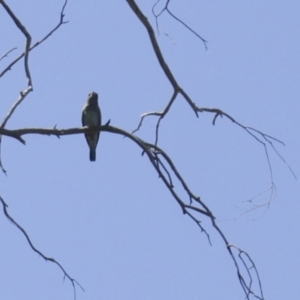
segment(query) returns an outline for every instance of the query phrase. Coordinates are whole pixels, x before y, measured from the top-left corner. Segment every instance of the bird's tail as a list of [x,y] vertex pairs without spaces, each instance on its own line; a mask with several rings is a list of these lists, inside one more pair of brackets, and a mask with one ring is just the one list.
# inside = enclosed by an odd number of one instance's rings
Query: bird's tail
[[90,161],[96,161],[96,150],[95,149],[91,149],[90,152]]

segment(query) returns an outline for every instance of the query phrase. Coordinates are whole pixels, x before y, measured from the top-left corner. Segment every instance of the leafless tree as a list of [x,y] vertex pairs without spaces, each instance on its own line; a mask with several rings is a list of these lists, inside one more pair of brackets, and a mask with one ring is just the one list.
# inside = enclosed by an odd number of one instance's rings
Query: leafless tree
[[[212,115],[212,122],[214,126],[220,116],[228,119],[258,142],[264,148],[271,178],[270,198],[268,202],[251,208],[256,209],[263,205],[268,206],[272,200],[275,187],[274,184],[271,164],[268,151],[273,150],[288,168],[293,172],[276,148],[276,144],[283,144],[283,142],[257,129],[244,125],[227,113],[218,108],[211,108],[199,107],[181,85],[173,74],[165,59],[157,40],[157,34],[159,18],[164,13],[168,14],[188,30],[203,43],[205,49],[207,49],[207,41],[173,13],[169,7],[171,0],[166,1],[162,9],[158,12],[155,4],[152,11],[156,20],[156,28],[152,26],[148,19],[134,0],[125,0],[133,12],[132,16],[139,20],[149,38],[149,44],[153,49],[153,53],[170,84],[172,88],[172,92],[163,110],[143,113],[137,128],[130,133],[122,129],[111,126],[108,122],[100,127],[86,128],[70,128],[66,129],[50,128],[23,128],[12,130],[7,128],[8,121],[19,106],[33,90],[33,86],[29,61],[30,53],[54,34],[65,24],[65,9],[69,1],[65,0],[61,10],[59,21],[41,40],[34,42],[30,33],[4,0],[0,0],[0,4],[14,23],[16,27],[25,37],[25,47],[0,73],[0,79],[18,63],[23,63],[27,84],[15,102],[11,107],[0,126],[1,142],[3,136],[14,138],[25,145],[25,134],[31,134],[53,135],[59,137],[66,135],[87,133],[88,132],[103,131],[124,136],[132,141],[148,159],[174,200],[178,203],[183,213],[191,219],[207,237],[209,243],[211,243],[208,231],[202,226],[201,219],[206,218],[211,221],[211,226],[217,231],[224,244],[224,248],[231,258],[240,284],[244,292],[246,299],[264,299],[263,290],[257,266],[246,251],[230,243],[220,227],[217,223],[214,214],[205,202],[194,192],[190,188],[188,184],[170,157],[159,145],[159,135],[161,121],[169,112],[179,95],[183,97],[187,104],[197,117],[201,114],[207,113]],[[74,291],[74,298],[76,298],[76,286],[83,288],[67,271],[58,261],[43,254],[34,244],[26,231],[10,214],[8,210],[8,205],[1,196],[0,198],[3,208],[4,214],[23,234],[32,250],[38,253],[42,258],[55,264],[62,270],[64,276],[72,283]],[[151,143],[143,140],[136,135],[143,124],[143,120],[150,116],[157,117],[155,141]],[[174,180],[179,181],[186,196],[182,198],[173,184]],[[16,52],[16,48],[12,48],[2,55],[0,60],[9,59]],[[2,162],[6,158],[0,157],[0,166],[3,172],[7,173]]]

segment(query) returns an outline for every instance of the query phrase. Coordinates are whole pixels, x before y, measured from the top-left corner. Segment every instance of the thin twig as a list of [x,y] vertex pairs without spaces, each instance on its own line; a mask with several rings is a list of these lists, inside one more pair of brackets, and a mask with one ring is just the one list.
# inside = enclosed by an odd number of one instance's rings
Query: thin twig
[[7,55],[18,48],[15,47],[5,53],[1,58],[0,56],[0,61],[4,58],[9,56]]
[[207,45],[208,41],[203,38],[194,30],[179,18],[174,14],[171,12],[169,8],[170,0],[168,0],[163,8],[160,12],[156,14],[155,12],[155,8],[160,1],[159,0],[153,5],[152,10],[152,12],[155,17],[156,21],[156,27],[158,32],[159,32],[158,25],[158,19],[163,13],[165,10],[170,15],[177,21],[185,27],[202,41],[205,47],[205,50],[208,51],[208,47]]

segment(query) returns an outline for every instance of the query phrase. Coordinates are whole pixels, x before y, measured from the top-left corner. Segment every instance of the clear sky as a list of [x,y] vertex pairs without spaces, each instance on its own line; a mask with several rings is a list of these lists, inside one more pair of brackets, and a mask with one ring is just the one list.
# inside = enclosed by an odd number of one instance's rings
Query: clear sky
[[[11,138],[2,137],[1,157],[8,176],[2,174],[0,194],[9,206],[9,213],[26,230],[35,246],[47,256],[55,258],[84,288],[86,292],[76,289],[78,300],[120,299],[125,300],[139,299],[152,300],[245,299],[233,263],[222,240],[205,216],[200,217],[212,241],[212,247],[206,237],[182,211],[158,177],[148,160],[130,140],[114,134],[102,132],[97,150],[97,162],[89,162],[88,146],[82,134],[58,138],[40,135],[25,135],[26,146]],[[157,37],[166,60],[180,84],[199,107],[220,108],[241,123],[255,128],[284,142],[286,146],[273,144],[299,178],[300,174],[299,104],[300,92],[300,41],[299,1],[172,1],[169,8],[208,42],[208,52],[198,38],[165,13],[159,20],[160,33]],[[262,208],[237,218],[243,210],[267,202],[270,196],[269,188],[271,183],[269,167],[263,146],[243,130],[225,118],[217,118],[216,126],[212,126],[213,114],[201,113],[198,119],[184,99],[179,97],[161,123],[159,144],[171,157],[193,192],[209,206],[229,241],[247,251],[254,261],[261,277],[265,298],[275,300],[299,300],[300,258],[299,183],[272,148],[268,148],[277,193],[269,208]],[[172,89],[158,64],[145,29],[125,1],[76,1],[69,2],[65,11],[67,23],[29,55],[34,90],[19,107],[6,125],[7,129],[28,128],[72,128],[81,126],[81,112],[89,91],[98,92],[104,122],[111,118],[111,125],[130,132],[137,127],[141,113],[163,110],[171,97]],[[0,300],[26,299],[73,299],[72,286],[57,266],[45,261],[30,248],[22,233],[0,214],[0,246]],[[33,43],[45,36],[58,22],[63,1],[26,1],[10,0],[9,5],[32,35]],[[0,79],[1,113],[2,119],[27,85],[22,61]],[[0,5],[0,57],[14,46],[18,48],[0,62],[0,71],[23,51],[25,40]],[[157,117],[148,117],[136,135],[150,142],[154,142]],[[137,1],[151,23],[156,25],[151,10],[155,1]],[[178,182],[174,184],[181,196],[186,197]],[[258,195],[252,203],[244,202]]]

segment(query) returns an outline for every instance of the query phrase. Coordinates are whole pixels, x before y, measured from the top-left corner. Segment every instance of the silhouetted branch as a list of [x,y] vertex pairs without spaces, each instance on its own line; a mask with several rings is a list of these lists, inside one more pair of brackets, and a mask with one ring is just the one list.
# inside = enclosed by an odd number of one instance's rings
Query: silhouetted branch
[[5,54],[2,55],[2,57],[0,57],[0,61],[6,57],[8,57],[8,54],[17,49],[15,46],[14,48],[13,48],[5,53]]
[[[214,216],[201,200],[200,197],[195,197],[186,185],[172,163],[164,152],[157,147],[158,141],[159,127],[163,118],[168,112],[179,94],[181,94],[197,116],[203,112],[209,112],[215,114],[213,121],[214,126],[218,116],[224,116],[245,130],[255,139],[261,143],[264,147],[269,167],[272,190],[275,188],[273,180],[273,175],[268,152],[267,145],[271,146],[275,151],[273,141],[283,144],[282,142],[270,136],[250,127],[245,126],[238,122],[229,115],[218,109],[201,108],[196,105],[189,96],[179,84],[173,75],[163,56],[156,39],[154,31],[151,25],[134,0],[126,0],[134,13],[138,18],[146,29],[148,33],[152,47],[160,65],[173,88],[173,93],[171,99],[166,106],[164,110],[160,112],[156,111],[142,114],[138,127],[133,132],[133,133],[138,131],[142,125],[144,118],[148,116],[157,116],[158,118],[156,129],[155,145],[148,144],[148,146],[156,152],[162,154],[163,158],[166,160],[174,175],[181,183],[188,195],[191,203],[189,204],[184,203],[174,192],[173,186],[160,174],[165,184],[181,207],[184,213],[189,215],[196,224],[202,229],[199,219],[189,212],[188,210],[205,215],[211,219],[213,227],[219,232],[227,248],[237,270],[238,278],[247,299],[252,295],[256,298],[263,299],[262,290],[257,294],[253,291],[252,282],[252,276],[248,267],[243,259],[242,264],[250,279],[247,283],[242,274],[235,255],[232,251],[231,247],[223,233],[217,225]],[[157,19],[165,10],[174,18],[199,37],[203,41],[206,47],[206,41],[202,38],[188,26],[171,12],[168,6],[171,0],[167,0],[166,4],[159,14],[155,14],[154,9],[159,1],[158,0],[154,6],[152,11],[156,18],[157,25]],[[200,207],[192,205],[194,200]],[[160,172],[155,164],[154,166],[158,172]],[[278,156],[287,164],[283,159],[281,155]],[[260,285],[260,280],[256,272],[259,283]],[[147,153],[149,158],[151,154]],[[277,150],[275,152],[279,154]]]
[[[148,116],[157,116],[158,118],[156,129],[155,145],[159,144],[158,143],[159,128],[161,121],[168,112],[179,94],[181,94],[198,117],[200,113],[207,112],[215,114],[213,121],[214,126],[217,118],[217,117],[222,116],[221,117],[225,116],[237,125],[242,128],[256,140],[263,145],[268,163],[272,187],[271,192],[273,192],[274,188],[272,169],[269,157],[267,145],[271,146],[271,147],[292,173],[295,178],[297,177],[289,165],[280,154],[272,142],[273,141],[284,145],[283,142],[271,136],[249,126],[245,126],[238,122],[228,114],[219,109],[213,108],[202,108],[197,106],[186,92],[181,87],[173,75],[170,69],[166,63],[158,44],[155,35],[153,28],[137,5],[134,0],[127,0],[128,3],[133,11],[147,30],[155,54],[161,67],[172,86],[174,90],[171,98],[163,111],[148,112],[141,115],[141,118],[137,128],[133,132],[133,133],[138,131],[142,125],[144,118]],[[170,1],[168,0],[163,10],[159,15],[165,10],[168,10],[168,5]],[[269,199],[272,199],[273,195],[272,193]]]
[[[233,219],[236,220],[247,213],[263,208],[265,208],[265,210],[261,215],[261,216],[265,214],[267,211],[271,203],[275,197],[276,193],[276,187],[275,184],[272,185],[264,191],[253,197],[247,200],[243,201],[245,204],[245,202],[252,203],[252,207],[246,209],[238,207],[237,208],[243,211],[236,217]],[[264,194],[268,192],[269,191],[270,191],[270,195],[268,201],[261,204],[257,204],[253,203],[255,199]]]
[[[189,216],[206,235],[210,243],[210,236],[201,224],[202,218],[209,218],[214,229],[218,232],[225,244],[237,272],[238,279],[248,300],[252,296],[258,299],[264,300],[261,283],[257,269],[250,256],[243,250],[229,243],[225,235],[216,222],[216,218],[201,198],[192,192],[172,160],[165,151],[158,146],[159,129],[162,120],[169,111],[179,94],[182,95],[197,117],[204,112],[214,114],[213,125],[215,125],[216,121],[219,116],[227,118],[247,132],[253,138],[264,146],[270,172],[271,182],[271,193],[275,188],[272,170],[267,147],[270,146],[281,159],[289,168],[295,177],[295,174],[277,150],[273,143],[275,142],[284,145],[284,143],[273,137],[251,127],[245,126],[238,122],[228,114],[219,109],[211,108],[201,108],[196,105],[182,87],[180,86],[165,60],[157,41],[154,31],[146,16],[142,12],[134,0],[126,0],[128,4],[146,29],[150,39],[151,44],[160,66],[168,79],[173,89],[171,97],[163,111],[159,112],[149,112],[142,115],[138,126],[133,133],[139,130],[142,125],[144,118],[148,116],[157,116],[158,120],[156,126],[156,135],[154,144],[149,143],[126,131],[115,127],[109,126],[109,123],[103,126],[63,129],[57,129],[56,126],[52,129],[36,128],[28,128],[13,130],[6,129],[5,126],[15,110],[25,98],[33,89],[29,66],[29,52],[39,45],[52,35],[64,23],[64,11],[67,4],[66,0],[61,11],[59,23],[41,40],[31,46],[31,36],[19,20],[10,9],[4,0],[0,0],[0,2],[20,30],[26,37],[26,45],[23,53],[6,67],[0,74],[0,79],[15,64],[24,57],[24,65],[27,82],[27,88],[22,92],[17,100],[13,105],[0,126],[0,142],[2,136],[12,137],[25,144],[24,134],[36,134],[60,137],[65,135],[80,134],[97,131],[108,132],[121,135],[127,137],[141,148],[142,154],[146,154],[153,167],[162,181],[182,210],[183,214]],[[75,283],[82,288],[77,281],[70,277],[61,264],[54,259],[46,256],[36,248],[34,246],[26,231],[10,216],[7,210],[7,205],[1,197],[0,198],[5,216],[22,232],[31,248],[46,260],[55,263],[72,283],[74,291],[74,298],[76,298]],[[205,40],[180,19],[173,14],[169,8],[170,0],[167,0],[166,4],[159,14],[155,14],[153,10],[157,22],[159,16],[165,11],[203,41],[207,49],[207,41]],[[183,197],[179,195],[176,185],[177,183],[185,192]],[[258,282],[259,288],[258,293],[254,292],[253,281]],[[243,274],[245,271],[248,277],[248,281]],[[233,249],[239,251],[237,256]],[[3,169],[2,165],[0,160],[0,165]]]
[[32,81],[28,64],[30,47],[31,43],[31,37],[29,33],[21,22],[15,15],[11,10],[4,0],[1,0],[0,2],[6,11],[12,19],[20,31],[25,35],[26,39],[26,43],[24,52],[23,57],[24,55],[24,64],[25,72],[27,79],[27,87],[21,94],[19,98],[13,106],[4,120],[1,125],[0,128],[4,128],[6,124],[6,123],[13,113],[16,108],[25,98],[33,89],[32,85]]
[[136,15],[147,29],[149,37],[151,41],[152,46],[159,62],[165,74],[169,80],[175,90],[178,86],[177,82],[175,78],[169,68],[169,67],[165,61],[155,36],[154,30],[146,17],[141,11],[135,2],[135,1],[131,0],[127,0],[127,2]]
[[[261,295],[257,295],[253,290],[252,285],[253,276],[251,273],[251,269],[255,266],[250,257],[246,252],[236,247],[240,252],[246,254],[248,259],[252,262],[251,267],[248,267],[245,261],[240,255],[237,259],[231,249],[233,247],[228,241],[224,234],[217,224],[214,216],[206,204],[202,201],[200,197],[195,195],[190,189],[178,170],[172,160],[165,151],[156,145],[144,141],[138,137],[124,130],[107,125],[103,126],[65,129],[53,129],[31,128],[14,130],[0,129],[0,134],[15,138],[24,142],[23,136],[27,134],[36,134],[60,136],[66,135],[79,134],[98,131],[112,133],[127,137],[141,148],[143,154],[146,154],[150,162],[156,171],[159,177],[181,208],[184,214],[188,215],[206,235],[210,243],[211,243],[209,235],[201,224],[201,217],[208,217],[211,221],[213,226],[221,236],[232,259],[236,268],[238,278],[247,298],[245,299],[250,299],[249,296],[252,295],[259,299],[264,299],[261,290]],[[183,199],[177,191],[174,181],[175,178],[187,195]],[[248,284],[246,280],[242,274],[242,271],[238,263],[238,258],[242,261],[242,266],[246,271],[250,279]],[[257,271],[255,276],[260,280]]]
[[[67,23],[63,21],[64,17],[64,11],[67,4],[67,0],[65,1],[60,14],[60,22],[41,40],[37,42],[31,47],[31,37],[29,33],[19,19],[15,15],[11,10],[4,0],[0,0],[0,4],[1,4],[12,19],[20,31],[25,35],[26,39],[26,43],[25,47],[24,52],[6,67],[0,74],[0,78],[15,64],[22,58],[24,57],[24,64],[25,72],[27,79],[27,87],[21,92],[19,97],[15,103],[14,103],[6,116],[2,122],[0,128],[4,128],[7,122],[10,118],[16,109],[23,101],[26,97],[33,89],[32,81],[30,73],[28,59],[29,61],[29,52],[39,45],[51,36],[62,24]],[[2,161],[0,155],[0,167],[5,175],[6,171],[3,166]],[[16,48],[14,48],[4,55],[5,56],[10,52]],[[0,136],[0,148],[1,146],[1,134]],[[18,139],[21,141],[22,143],[22,139]]]
[[6,1],[2,0],[0,2],[6,11],[12,19],[21,32],[25,35],[26,39],[26,43],[24,53],[24,66],[27,79],[28,86],[28,90],[30,86],[31,88],[30,90],[32,90],[32,80],[31,77],[28,62],[29,58],[29,54],[31,43],[31,36],[19,19],[18,19],[9,7],[5,2]]
[[29,87],[28,88],[21,92],[20,91],[20,96],[10,109],[6,116],[2,122],[2,124],[0,126],[1,129],[4,128],[7,122],[14,112],[15,110],[21,103],[26,97],[32,89],[33,88]]
[[[41,44],[46,40],[62,25],[68,23],[68,21],[64,21],[64,16],[65,18],[64,11],[67,4],[68,0],[65,0],[65,1],[60,14],[60,19],[58,24],[44,37],[39,41],[37,41],[34,45],[30,47],[28,52],[32,51],[34,49],[39,45]],[[0,79],[7,71],[11,70],[12,66],[18,62],[18,61],[24,57],[25,53],[26,52],[24,52],[7,66],[0,74]],[[3,2],[4,1],[0,0],[0,5],[2,1]]]
[[180,23],[196,36],[202,41],[205,47],[205,50],[208,51],[208,49],[207,45],[208,41],[203,38],[195,31],[179,18],[172,13],[169,8],[170,0],[167,0],[165,5],[162,10],[158,13],[155,13],[155,8],[158,4],[161,1],[159,0],[153,5],[152,10],[152,12],[155,17],[157,30],[159,33],[158,24],[158,17],[160,17],[163,13],[165,11],[170,15],[177,21]]
[[5,202],[1,196],[0,195],[0,200],[2,204],[3,208],[4,214],[23,234],[25,237],[32,250],[41,256],[44,260],[49,261],[57,265],[62,271],[65,277],[69,279],[73,287],[74,295],[74,299],[76,299],[76,289],[75,284],[77,284],[84,292],[84,288],[73,278],[69,275],[60,263],[53,258],[52,258],[46,256],[39,250],[34,246],[30,238],[25,229],[16,222],[11,216],[8,212],[7,207],[8,209],[8,206]]

